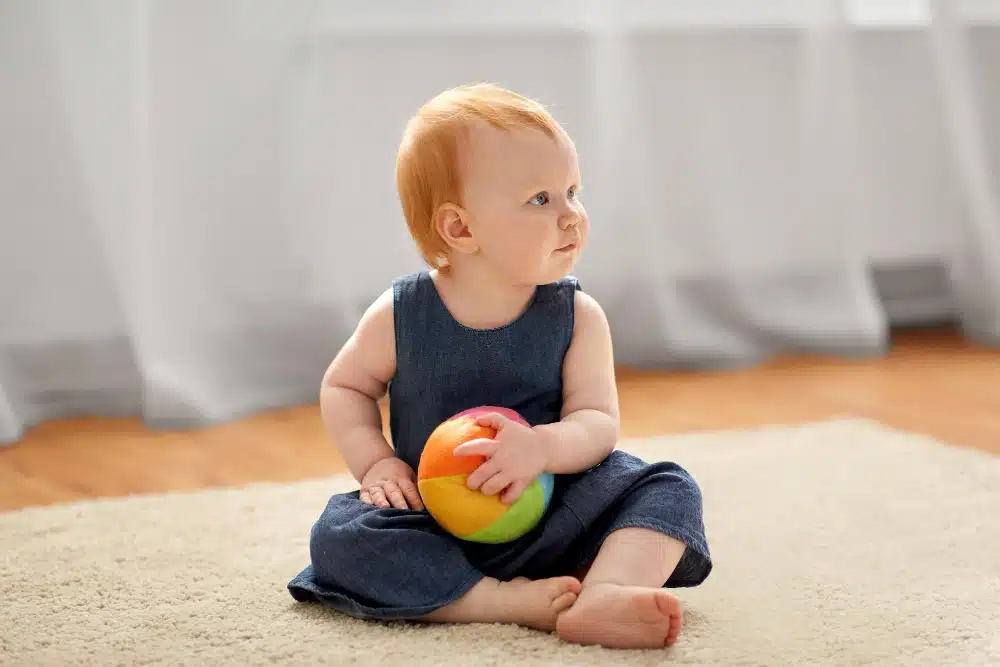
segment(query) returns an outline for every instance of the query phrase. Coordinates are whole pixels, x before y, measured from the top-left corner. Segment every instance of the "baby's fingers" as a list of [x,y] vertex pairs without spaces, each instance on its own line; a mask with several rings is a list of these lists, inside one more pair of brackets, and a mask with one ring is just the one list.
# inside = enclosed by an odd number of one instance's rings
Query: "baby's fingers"
[[394,508],[401,509],[408,509],[406,499],[400,489],[395,482],[389,481],[383,483],[383,490],[384,488],[388,500]]
[[509,475],[499,471],[498,473],[489,478],[480,488],[481,493],[488,495],[495,495],[507,487],[511,482]]
[[478,466],[468,477],[466,481],[468,488],[473,489],[481,489],[485,482],[496,475],[500,470],[500,465],[495,458],[491,458]]
[[410,480],[399,480],[398,485],[409,504],[410,507],[415,510],[423,510],[424,508],[418,489]]
[[390,506],[383,489],[378,486],[372,486],[362,490],[359,499],[363,502],[382,508],[387,508]]
[[501,501],[506,504],[512,504],[519,499],[527,487],[527,483],[523,481],[515,481],[505,490],[501,496]]

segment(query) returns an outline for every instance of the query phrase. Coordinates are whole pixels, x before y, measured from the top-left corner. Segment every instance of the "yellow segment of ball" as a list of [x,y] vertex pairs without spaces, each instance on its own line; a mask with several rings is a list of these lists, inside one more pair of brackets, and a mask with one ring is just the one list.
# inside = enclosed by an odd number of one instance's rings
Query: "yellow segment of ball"
[[425,506],[439,524],[448,532],[458,537],[470,535],[491,525],[505,514],[508,508],[496,495],[489,496],[467,487],[467,474],[422,479],[418,483],[419,491]]

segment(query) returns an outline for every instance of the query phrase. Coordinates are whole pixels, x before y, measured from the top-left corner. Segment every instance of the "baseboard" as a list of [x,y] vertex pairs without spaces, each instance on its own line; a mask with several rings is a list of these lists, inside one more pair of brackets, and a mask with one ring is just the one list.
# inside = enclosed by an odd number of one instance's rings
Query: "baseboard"
[[931,327],[955,324],[958,320],[954,295],[945,263],[938,259],[928,258],[910,261],[874,262],[869,272],[891,326],[895,328],[906,327]]
[[126,336],[110,334],[106,336],[74,341],[59,340],[12,344],[5,348],[0,359],[0,382],[10,403],[10,411],[0,428],[0,444],[15,442],[22,436],[25,429],[52,419],[82,416],[123,417],[141,414],[142,382],[135,360],[131,343]]

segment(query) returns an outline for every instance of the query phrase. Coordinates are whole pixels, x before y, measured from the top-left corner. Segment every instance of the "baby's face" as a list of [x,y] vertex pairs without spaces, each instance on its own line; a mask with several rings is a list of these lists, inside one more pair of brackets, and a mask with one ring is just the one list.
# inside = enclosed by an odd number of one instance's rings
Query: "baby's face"
[[484,259],[503,276],[518,284],[545,284],[560,279],[569,273],[587,242],[589,222],[579,197],[580,175],[575,147],[569,137],[563,135],[554,140],[538,130],[518,130],[506,132],[480,124],[470,131],[470,146],[463,164],[464,202],[470,228]]

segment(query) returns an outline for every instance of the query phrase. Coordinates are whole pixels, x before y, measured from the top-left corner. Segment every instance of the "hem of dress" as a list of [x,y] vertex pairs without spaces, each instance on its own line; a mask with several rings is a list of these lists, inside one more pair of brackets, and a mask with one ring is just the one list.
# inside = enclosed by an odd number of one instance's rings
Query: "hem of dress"
[[455,602],[461,598],[487,576],[480,573],[471,577],[455,588],[442,602],[424,606],[399,609],[393,608],[386,610],[376,610],[379,618],[398,620],[415,620]]
[[377,608],[362,605],[341,594],[336,594],[328,596],[314,593],[309,594],[316,602],[352,617],[364,620],[389,621],[417,620],[426,615],[455,602],[467,593],[487,575],[478,574],[468,578],[455,588],[438,603],[413,607],[399,607]]

